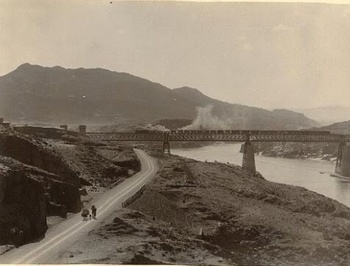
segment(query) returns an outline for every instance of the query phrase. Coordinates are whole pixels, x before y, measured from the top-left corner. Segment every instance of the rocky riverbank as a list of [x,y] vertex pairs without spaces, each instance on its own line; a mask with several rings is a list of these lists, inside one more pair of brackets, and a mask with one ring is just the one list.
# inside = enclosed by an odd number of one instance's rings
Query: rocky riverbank
[[265,143],[258,143],[254,144],[255,148],[255,152],[260,154],[264,156],[285,158],[296,159],[318,159],[328,161],[335,161],[337,157],[338,149],[338,143],[278,143],[273,143],[267,142]]
[[269,182],[262,177],[249,174],[237,166],[218,163],[205,163],[176,156],[168,156],[152,153],[159,158],[160,169],[154,181],[148,185],[143,195],[126,209],[117,212],[103,225],[90,233],[88,237],[75,244],[68,252],[62,254],[60,263],[78,263],[151,264],[161,263],[168,264],[233,265],[343,265],[350,260],[348,252],[350,245],[350,209],[344,205],[304,188]]

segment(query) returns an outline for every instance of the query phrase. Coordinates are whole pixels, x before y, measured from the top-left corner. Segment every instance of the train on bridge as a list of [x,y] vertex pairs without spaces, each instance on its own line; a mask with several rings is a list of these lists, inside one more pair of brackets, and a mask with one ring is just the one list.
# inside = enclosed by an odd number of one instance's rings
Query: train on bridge
[[182,129],[172,130],[163,130],[165,131],[146,129],[139,129],[135,130],[135,134],[146,134],[157,133],[157,132],[161,133],[180,134],[219,134],[242,135],[287,135],[285,136],[292,135],[328,135],[332,133],[330,131],[308,130],[186,130]]

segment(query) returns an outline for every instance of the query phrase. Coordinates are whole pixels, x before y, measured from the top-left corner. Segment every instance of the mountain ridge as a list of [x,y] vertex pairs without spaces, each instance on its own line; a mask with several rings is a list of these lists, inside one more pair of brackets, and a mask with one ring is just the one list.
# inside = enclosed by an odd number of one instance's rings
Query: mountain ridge
[[119,124],[129,120],[138,123],[152,122],[163,119],[197,119],[200,113],[200,108],[207,108],[206,114],[223,127],[262,129],[297,129],[317,126],[314,121],[298,113],[290,111],[270,111],[260,108],[224,102],[206,96],[197,89],[186,87],[171,89],[163,85],[128,73],[112,71],[101,68],[87,68],[67,69],[59,66],[47,67],[26,63],[21,65],[16,69],[0,78],[0,114],[8,120],[13,121],[52,123],[114,124]]

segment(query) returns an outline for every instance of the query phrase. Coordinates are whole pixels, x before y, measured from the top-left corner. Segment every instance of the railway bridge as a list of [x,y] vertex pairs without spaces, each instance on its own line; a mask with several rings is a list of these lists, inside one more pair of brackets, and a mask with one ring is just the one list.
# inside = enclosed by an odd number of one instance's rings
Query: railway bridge
[[243,142],[242,148],[243,156],[242,167],[252,173],[256,173],[254,153],[254,142],[334,142],[339,143],[339,148],[335,172],[343,176],[350,176],[350,148],[347,144],[350,140],[350,135],[333,134],[328,131],[294,130],[185,130],[159,131],[138,130],[134,132],[119,133],[115,132],[80,132],[88,138],[93,140],[112,141],[158,141],[163,143],[163,152],[170,152],[170,142],[185,142],[189,141],[208,142],[213,142],[217,141],[224,142]]

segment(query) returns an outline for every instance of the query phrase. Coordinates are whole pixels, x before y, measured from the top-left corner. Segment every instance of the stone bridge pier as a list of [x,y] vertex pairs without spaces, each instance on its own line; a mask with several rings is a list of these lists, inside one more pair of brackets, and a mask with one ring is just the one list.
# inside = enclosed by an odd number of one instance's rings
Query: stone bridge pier
[[164,132],[163,135],[163,147],[162,149],[164,154],[166,152],[170,154],[170,149],[169,136],[169,132]]
[[244,144],[242,144],[242,146],[241,150],[243,153],[242,168],[252,173],[252,174],[256,174],[256,170],[254,152],[254,145],[251,143],[249,135],[246,135],[246,140]]
[[338,174],[342,176],[350,177],[350,144],[346,144],[345,142],[341,142],[340,144],[339,142],[338,155],[336,163],[335,173]]

